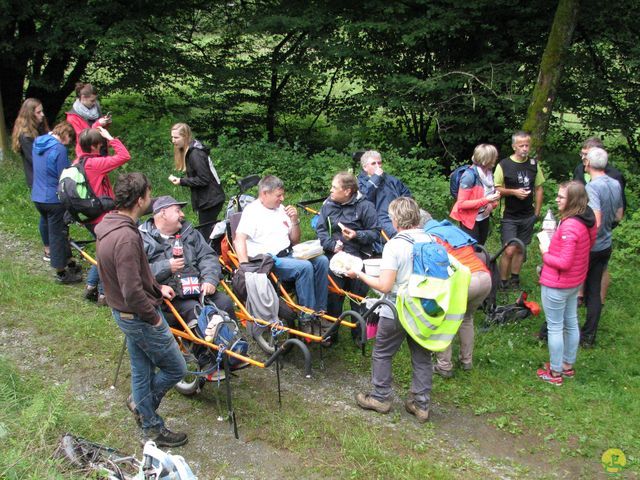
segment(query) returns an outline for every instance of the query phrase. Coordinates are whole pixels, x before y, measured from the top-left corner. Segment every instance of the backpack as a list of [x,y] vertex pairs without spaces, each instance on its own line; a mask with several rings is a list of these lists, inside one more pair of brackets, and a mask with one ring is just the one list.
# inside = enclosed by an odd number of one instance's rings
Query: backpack
[[[246,355],[248,348],[248,342],[241,335],[237,323],[225,312],[218,309],[215,305],[207,304],[202,307],[198,314],[197,324],[198,333],[201,338],[205,338],[205,335],[212,337],[211,343],[223,349],[227,349],[242,355]],[[232,356],[228,356],[229,365],[232,369],[244,362]]]
[[97,197],[90,184],[87,178],[85,170],[85,163],[88,157],[82,157],[79,162],[63,170],[60,177],[57,189],[57,196],[62,204],[74,220],[80,222],[88,222],[113,209],[115,206],[114,200],[108,196]]
[[450,193],[453,198],[457,199],[460,186],[460,182],[462,177],[465,172],[469,169],[471,170],[474,176],[474,182],[477,175],[476,169],[473,166],[463,165],[456,168],[451,174],[449,178],[450,184]]
[[462,322],[465,313],[471,275],[469,269],[448,254],[443,246],[435,242],[417,242],[407,235],[399,234],[396,238],[401,238],[412,244],[412,272],[408,284],[401,287],[397,292],[396,305],[399,321],[410,336],[421,346],[432,351],[443,351],[449,346]]

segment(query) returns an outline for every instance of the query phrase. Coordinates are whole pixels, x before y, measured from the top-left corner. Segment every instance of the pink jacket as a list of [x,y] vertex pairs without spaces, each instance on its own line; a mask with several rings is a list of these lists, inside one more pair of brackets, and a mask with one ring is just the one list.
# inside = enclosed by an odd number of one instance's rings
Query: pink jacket
[[[85,165],[85,170],[87,178],[96,196],[109,196],[114,199],[114,193],[108,175],[113,170],[129,161],[131,157],[127,149],[117,137],[107,143],[116,153],[112,156],[101,157],[99,153],[91,154],[83,152],[81,156],[87,158]],[[96,219],[88,223],[95,224],[99,223],[104,216],[104,214]],[[74,161],[74,164],[78,162],[79,158]]]
[[96,126],[100,125],[99,120],[97,120],[91,125],[81,116],[74,112],[66,112],[66,118],[67,122],[71,124],[75,132],[76,136],[76,158],[78,158],[84,154],[80,146],[79,140],[80,134],[83,130],[90,127],[92,128]]
[[543,266],[540,278],[540,284],[553,288],[573,288],[582,284],[585,280],[589,264],[589,252],[595,241],[596,235],[595,216],[589,207],[583,216],[571,217],[562,221],[552,237],[548,252],[543,255]]
[[[478,211],[483,207],[489,203],[484,194],[484,188],[477,174],[465,172],[462,177],[456,201],[450,213],[450,217],[458,221],[468,229],[473,229],[475,224]],[[474,179],[472,187],[467,186],[470,177]],[[497,207],[497,202],[492,202],[492,208]]]

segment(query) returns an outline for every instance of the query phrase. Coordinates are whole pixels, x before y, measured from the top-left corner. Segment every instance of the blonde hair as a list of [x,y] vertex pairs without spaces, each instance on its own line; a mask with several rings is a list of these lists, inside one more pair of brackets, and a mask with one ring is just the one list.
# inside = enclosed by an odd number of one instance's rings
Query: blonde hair
[[186,154],[193,138],[191,129],[187,123],[176,123],[171,127],[171,132],[176,131],[185,140],[183,149],[174,145],[174,165],[177,171],[186,171]]
[[43,104],[40,100],[33,98],[27,98],[23,103],[16,118],[12,132],[12,150],[17,153],[21,153],[20,138],[21,135],[35,139],[36,137],[49,131],[49,127],[46,117],[44,117],[42,123],[38,124],[35,117],[35,109]]
[[589,199],[584,185],[578,181],[563,182],[559,187],[559,189],[565,189],[566,201],[564,210],[560,212],[562,220],[563,219],[583,214],[586,210]]
[[388,211],[389,216],[396,221],[398,230],[405,229],[416,228],[420,223],[421,218],[419,206],[415,200],[409,197],[400,197],[395,199],[389,204]]
[[475,147],[472,157],[473,164],[484,167],[491,164],[496,162],[498,158],[498,152],[495,146],[488,144],[480,144]]

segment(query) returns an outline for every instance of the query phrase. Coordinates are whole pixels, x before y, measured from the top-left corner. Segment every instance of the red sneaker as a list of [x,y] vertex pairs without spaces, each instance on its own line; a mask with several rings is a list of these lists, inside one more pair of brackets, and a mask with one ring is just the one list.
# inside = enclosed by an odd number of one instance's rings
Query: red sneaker
[[558,376],[554,376],[550,370],[545,368],[546,369],[537,369],[537,376],[542,380],[553,385],[560,386],[563,384],[563,379],[562,375]]
[[[567,378],[571,378],[575,376],[575,369],[571,368],[569,369],[563,369],[562,372],[562,376]],[[548,362],[544,363],[544,368],[548,370],[550,370],[550,364],[551,363]]]

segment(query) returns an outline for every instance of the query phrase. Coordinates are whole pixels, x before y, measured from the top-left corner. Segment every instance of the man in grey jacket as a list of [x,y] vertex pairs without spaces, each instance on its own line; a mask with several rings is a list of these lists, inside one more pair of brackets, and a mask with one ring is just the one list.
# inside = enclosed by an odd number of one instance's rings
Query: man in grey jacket
[[[158,282],[175,286],[177,296],[172,302],[187,324],[192,326],[197,319],[194,308],[199,302],[198,298],[185,298],[180,295],[177,275],[191,275],[198,278],[199,288],[218,308],[227,312],[235,320],[235,314],[232,301],[227,295],[216,290],[221,274],[221,270],[218,257],[199,232],[185,218],[182,208],[187,202],[179,202],[170,196],[163,196],[156,199],[153,205],[153,216],[139,227],[145,250],[153,275]],[[183,248],[183,258],[173,258],[173,244],[178,233],[181,237]],[[163,305],[163,310],[170,324],[175,325],[177,322],[167,307]]]

